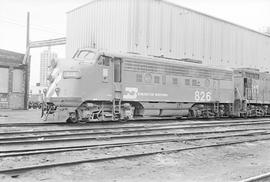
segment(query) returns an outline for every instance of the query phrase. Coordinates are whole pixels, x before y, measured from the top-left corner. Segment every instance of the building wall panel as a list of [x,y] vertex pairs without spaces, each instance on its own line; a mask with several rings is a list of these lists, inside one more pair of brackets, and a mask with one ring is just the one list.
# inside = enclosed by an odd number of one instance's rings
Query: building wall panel
[[[26,109],[27,103],[29,76],[30,64],[22,64],[24,56],[23,54],[5,50],[0,50],[0,109]],[[30,63],[30,59],[29,57],[29,61]]]
[[9,108],[12,109],[24,109],[24,96],[26,96],[22,93],[11,93],[9,97]]
[[0,93],[0,109],[4,109],[8,108],[8,99],[9,101],[8,97],[9,98],[7,93]]
[[9,83],[9,69],[7,68],[0,67],[0,86],[1,84],[0,89],[0,93],[8,93]]
[[135,52],[147,55],[163,56],[177,59],[186,58],[202,60],[204,64],[208,64],[226,67],[246,67],[259,68],[263,71],[270,70],[270,53],[270,37],[225,21],[185,8],[164,1],[150,0],[98,0],[76,9],[68,13],[67,34],[67,57],[71,57],[78,48],[89,47],[99,48],[116,51],[131,52]]
[[19,69],[14,69],[13,72],[13,78],[12,91],[15,92],[20,93],[24,93],[25,85],[25,81],[24,83],[25,77],[24,79],[24,74],[23,70]]
[[116,0],[112,1],[108,0],[103,0],[101,1],[94,1],[88,5],[68,13],[67,36],[68,34],[67,43],[67,57],[72,57],[72,56],[78,48],[89,47],[110,49],[119,50],[126,50],[127,46],[127,33],[128,5],[128,1],[120,0]]

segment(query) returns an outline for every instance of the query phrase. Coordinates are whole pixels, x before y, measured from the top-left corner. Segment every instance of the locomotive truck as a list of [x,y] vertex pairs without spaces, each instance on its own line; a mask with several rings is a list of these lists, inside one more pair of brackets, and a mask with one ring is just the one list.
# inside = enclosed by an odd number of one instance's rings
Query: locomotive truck
[[42,111],[43,118],[47,119],[52,115],[54,119],[60,120],[66,118],[66,122],[91,121],[120,120],[130,120],[138,118],[174,116],[173,117],[207,118],[220,117],[261,117],[269,115],[270,111],[269,107],[270,103],[270,74],[253,69],[246,68],[228,69],[221,68],[195,63],[161,57],[145,56],[129,53],[117,53],[106,51],[91,49],[80,49],[75,54],[71,60],[66,60],[65,65],[57,65],[57,70],[52,77],[52,83],[46,93],[46,102]]

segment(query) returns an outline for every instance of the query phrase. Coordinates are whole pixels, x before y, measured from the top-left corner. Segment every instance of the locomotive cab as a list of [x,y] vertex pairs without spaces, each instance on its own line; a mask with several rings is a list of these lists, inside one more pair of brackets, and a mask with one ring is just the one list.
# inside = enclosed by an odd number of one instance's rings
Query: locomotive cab
[[96,56],[96,52],[94,50],[82,49],[84,50],[79,50],[74,54],[73,59],[74,61],[78,61],[87,62],[91,64],[94,64],[96,60],[95,58]]
[[[71,120],[99,120],[102,116],[102,120],[111,119],[115,116],[120,115],[120,110],[123,111],[121,107],[121,93],[122,71],[122,59],[105,53],[90,49],[83,49],[76,52],[72,60],[68,61],[67,66],[63,67],[58,77],[51,85],[47,93],[47,103],[51,106],[53,105],[54,110],[60,109],[65,111],[65,113],[61,115],[66,115],[69,113]],[[63,119],[60,115],[56,118],[62,120]],[[127,110],[127,105],[125,105],[126,109]]]
[[269,84],[269,76],[268,74],[259,72],[260,71],[256,69],[246,68],[239,68],[241,69],[237,69],[234,71],[235,83],[235,112],[236,116],[253,117],[264,116],[269,115],[269,111],[268,107],[269,103],[269,88],[266,83],[268,82]]

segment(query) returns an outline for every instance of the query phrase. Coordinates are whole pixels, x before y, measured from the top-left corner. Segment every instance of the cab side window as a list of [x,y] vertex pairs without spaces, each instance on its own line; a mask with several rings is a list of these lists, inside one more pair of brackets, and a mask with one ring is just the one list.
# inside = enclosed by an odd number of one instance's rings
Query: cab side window
[[98,62],[99,65],[108,66],[110,66],[110,62],[112,58],[110,57],[104,56],[100,56]]
[[80,51],[78,55],[77,54],[77,58],[84,59],[82,58],[86,58],[84,57],[90,52],[86,51]]

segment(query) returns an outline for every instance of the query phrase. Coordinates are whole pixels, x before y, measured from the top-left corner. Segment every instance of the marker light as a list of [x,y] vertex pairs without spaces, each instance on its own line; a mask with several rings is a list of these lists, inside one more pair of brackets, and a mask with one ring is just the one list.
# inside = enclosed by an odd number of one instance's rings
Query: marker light
[[58,88],[55,88],[56,95],[59,96],[60,88],[56,87]]
[[45,87],[43,90],[44,95],[45,94],[47,93],[47,89]]

